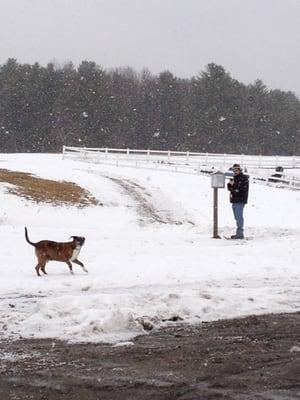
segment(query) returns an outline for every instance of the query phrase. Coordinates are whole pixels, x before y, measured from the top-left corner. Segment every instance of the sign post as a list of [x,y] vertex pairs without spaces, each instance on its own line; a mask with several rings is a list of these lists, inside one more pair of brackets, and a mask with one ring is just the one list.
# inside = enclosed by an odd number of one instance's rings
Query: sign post
[[213,189],[213,238],[220,239],[220,237],[218,234],[218,189],[220,188],[224,188],[225,186],[225,174],[219,171],[217,171],[211,175],[211,186]]

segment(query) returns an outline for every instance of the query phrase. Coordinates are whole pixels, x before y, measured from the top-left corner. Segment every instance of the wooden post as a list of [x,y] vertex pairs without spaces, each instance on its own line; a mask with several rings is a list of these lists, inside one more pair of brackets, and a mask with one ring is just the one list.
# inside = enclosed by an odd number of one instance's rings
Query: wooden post
[[217,188],[213,188],[213,238],[221,239],[220,238],[220,236],[218,234],[218,190]]

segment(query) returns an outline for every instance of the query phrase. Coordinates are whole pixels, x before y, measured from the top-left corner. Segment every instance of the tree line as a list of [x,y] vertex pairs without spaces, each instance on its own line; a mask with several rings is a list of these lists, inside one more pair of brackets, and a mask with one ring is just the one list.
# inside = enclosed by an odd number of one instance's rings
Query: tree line
[[210,63],[196,76],[189,79],[178,78],[168,71],[155,75],[146,70],[138,73],[130,67],[111,70],[105,70],[93,62],[83,61],[77,68],[71,63],[60,66],[50,63],[45,67],[38,64],[20,64],[14,59],[9,59],[0,68],[0,152],[60,152],[63,145],[75,146],[131,148],[207,152],[276,155],[294,155],[300,153],[300,101],[293,93],[280,90],[269,90],[260,79],[251,84],[246,85],[233,78],[222,66]]

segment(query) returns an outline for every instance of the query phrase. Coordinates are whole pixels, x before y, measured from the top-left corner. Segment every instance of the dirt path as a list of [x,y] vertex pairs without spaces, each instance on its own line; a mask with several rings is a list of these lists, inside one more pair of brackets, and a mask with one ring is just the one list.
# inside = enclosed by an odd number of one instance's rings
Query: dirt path
[[69,344],[52,340],[22,340],[14,342],[2,342],[0,349],[1,360],[0,391],[0,399],[11,400],[92,400],[97,399],[148,400],[169,400],[173,399],[188,400],[196,399],[211,400],[215,399],[238,400],[295,400],[300,398],[300,313],[258,316],[202,324],[198,326],[174,325],[162,330],[155,331],[148,335],[136,338],[131,345],[114,347],[101,344]]
[[173,215],[172,214],[171,210],[161,210],[154,206],[154,205],[151,201],[152,195],[146,188],[131,180],[102,175],[104,177],[110,180],[120,187],[128,196],[132,198],[137,205],[137,211],[140,218],[141,223],[149,222],[147,223],[157,222],[163,224],[181,225],[187,223],[193,225],[195,224],[188,219],[178,218]]

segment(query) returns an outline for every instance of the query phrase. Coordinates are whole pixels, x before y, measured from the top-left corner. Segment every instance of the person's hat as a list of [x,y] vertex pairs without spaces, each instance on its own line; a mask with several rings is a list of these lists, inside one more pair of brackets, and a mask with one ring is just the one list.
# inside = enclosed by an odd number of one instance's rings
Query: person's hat
[[241,166],[240,165],[236,163],[237,164],[233,164],[232,169],[237,169],[242,170]]

